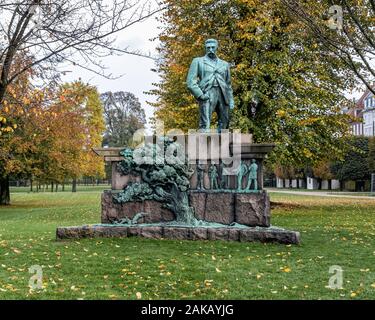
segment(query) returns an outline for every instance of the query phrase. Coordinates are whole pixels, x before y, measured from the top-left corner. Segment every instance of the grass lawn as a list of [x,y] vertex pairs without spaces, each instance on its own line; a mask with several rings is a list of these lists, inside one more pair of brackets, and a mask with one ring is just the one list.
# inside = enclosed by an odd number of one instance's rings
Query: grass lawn
[[[298,246],[288,246],[276,244],[193,241],[156,240],[136,238],[114,239],[86,239],[78,241],[55,241],[55,230],[57,226],[79,225],[99,222],[100,210],[100,190],[87,188],[79,193],[34,193],[18,192],[12,194],[12,206],[0,208],[0,299],[138,299],[185,299],[375,299],[375,200],[316,197],[271,193],[271,200],[277,204],[273,209],[272,224],[301,232],[302,244]],[[34,264],[43,267],[43,290],[30,292],[28,285],[31,275],[27,269]],[[330,276],[329,269],[333,264],[343,268],[343,289],[333,290],[327,287]]]

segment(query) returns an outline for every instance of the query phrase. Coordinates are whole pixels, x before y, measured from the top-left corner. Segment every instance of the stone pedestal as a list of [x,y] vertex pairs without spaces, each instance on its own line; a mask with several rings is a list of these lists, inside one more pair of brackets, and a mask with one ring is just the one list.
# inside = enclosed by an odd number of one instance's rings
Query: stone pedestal
[[117,193],[108,190],[103,192],[101,199],[102,205],[101,222],[105,224],[115,222],[125,218],[133,219],[137,213],[149,213],[140,219],[139,219],[138,223],[154,223],[172,221],[175,219],[175,216],[170,210],[163,208],[162,203],[152,200],[147,200],[140,202],[132,202],[121,204],[114,202],[113,195]]
[[266,227],[270,226],[270,202],[268,194],[264,191],[248,193],[242,193],[227,191],[228,192],[218,191],[196,191],[192,190],[189,194],[190,205],[195,209],[195,214],[197,219],[206,221],[219,223],[228,225],[234,222],[249,226],[259,226]]
[[286,230],[284,229],[271,227],[263,228],[259,227],[251,228],[237,228],[233,227],[223,228],[183,227],[173,226],[139,226],[133,227],[102,225],[86,225],[88,226],[70,227],[58,227],[56,233],[57,240],[69,239],[90,238],[105,237],[103,238],[120,237],[132,237],[134,236],[153,239],[188,240],[215,240],[230,241],[251,242],[255,241],[266,242],[275,242],[283,244],[300,244],[300,236],[299,232]]
[[[264,191],[250,193],[246,193],[211,191],[189,191],[189,198],[190,206],[194,208],[196,218],[200,220],[222,224],[229,225],[234,222],[253,227],[257,226],[266,227],[270,226],[270,202],[268,194]],[[155,223],[173,221],[176,217],[169,209],[163,208],[163,203],[152,200],[147,200],[140,202],[132,202],[119,204],[114,201],[113,196],[118,192],[106,191],[102,193],[102,206],[101,223],[112,223],[120,220],[124,218],[132,219],[138,212],[148,213],[137,222],[142,223]]]
[[[173,212],[163,207],[163,203],[154,200],[134,201],[122,203],[116,203],[114,195],[122,190],[132,183],[142,182],[141,176],[122,175],[118,166],[124,158],[120,153],[124,148],[109,148],[93,149],[98,154],[112,165],[112,190],[105,191],[102,195],[102,204],[101,225],[77,227],[63,227],[57,229],[57,239],[89,237],[124,237],[137,236],[155,239],[201,240],[252,241],[288,243],[299,243],[300,239],[299,233],[270,226],[270,202],[268,194],[263,190],[263,161],[274,147],[274,144],[253,144],[251,136],[234,133],[221,135],[215,133],[196,133],[188,135],[169,135],[176,139],[182,149],[189,165],[195,171],[190,180],[190,188],[188,192],[189,206],[193,208],[197,220],[201,220],[196,227],[176,223],[176,218]],[[257,174],[258,190],[246,190],[249,177],[249,168],[254,159],[258,167]],[[138,213],[142,213],[141,217],[136,223],[123,226],[114,223],[134,218]],[[211,186],[209,175],[213,172],[217,172],[217,186]],[[239,168],[242,163],[242,169],[247,168],[240,182],[235,168]],[[198,176],[196,168],[199,163],[203,186],[198,184]],[[146,143],[158,143],[156,137],[146,137]],[[133,189],[126,189],[131,193]]]

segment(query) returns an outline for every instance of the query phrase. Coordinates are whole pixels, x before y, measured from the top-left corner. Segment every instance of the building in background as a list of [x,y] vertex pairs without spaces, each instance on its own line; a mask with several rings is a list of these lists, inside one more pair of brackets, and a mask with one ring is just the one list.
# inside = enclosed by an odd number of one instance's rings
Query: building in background
[[367,136],[375,136],[375,97],[373,93],[369,90],[367,90],[362,97],[363,111],[363,123],[364,135]]
[[[352,134],[358,136],[364,135],[365,136],[375,136],[375,97],[373,93],[367,88],[363,94],[358,101],[356,101],[353,107],[348,109],[344,109],[343,112],[347,113],[358,120],[351,122]],[[375,88],[375,83],[373,87]]]

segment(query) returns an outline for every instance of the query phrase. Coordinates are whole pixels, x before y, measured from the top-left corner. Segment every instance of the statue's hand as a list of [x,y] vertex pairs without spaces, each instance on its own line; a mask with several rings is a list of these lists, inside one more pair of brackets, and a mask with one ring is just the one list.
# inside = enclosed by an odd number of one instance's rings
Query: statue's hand
[[209,96],[206,94],[204,94],[200,96],[199,99],[199,100],[204,101],[205,101],[209,100]]
[[234,103],[230,103],[229,108],[230,106],[230,110],[233,110],[235,106],[234,107]]

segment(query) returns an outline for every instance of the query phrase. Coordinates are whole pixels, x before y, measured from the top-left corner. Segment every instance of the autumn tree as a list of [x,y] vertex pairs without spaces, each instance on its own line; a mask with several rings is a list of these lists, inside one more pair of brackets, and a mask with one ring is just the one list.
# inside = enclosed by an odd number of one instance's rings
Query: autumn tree
[[154,105],[156,118],[163,120],[167,129],[174,128],[185,130],[198,127],[198,107],[191,94],[187,91],[185,82],[188,68],[193,57],[204,55],[204,39],[213,37],[219,39],[219,56],[233,64],[232,73],[233,85],[236,107],[231,114],[231,128],[238,128],[245,132],[253,133],[254,142],[275,142],[277,146],[271,157],[271,161],[300,167],[317,162],[328,154],[333,154],[339,157],[343,155],[342,147],[343,139],[348,133],[348,117],[340,112],[341,108],[349,102],[344,95],[345,91],[355,86],[353,72],[339,58],[335,56],[306,31],[306,26],[301,22],[290,17],[280,1],[243,0],[207,1],[166,0],[167,9],[161,19],[166,25],[159,37],[161,44],[159,49],[161,57],[156,69],[161,73],[161,81],[152,92],[159,97]]
[[46,91],[38,90],[33,88],[29,81],[30,71],[21,76],[9,86],[6,101],[6,106],[3,110],[7,117],[1,116],[0,119],[4,125],[4,130],[0,132],[0,204],[10,204],[9,181],[10,175],[17,176],[23,176],[28,178],[34,175],[39,175],[40,171],[38,165],[40,157],[40,150],[46,144],[45,140],[50,138],[43,136],[46,115],[42,110],[42,104],[45,97]]
[[331,164],[328,158],[319,162],[312,168],[313,176],[318,179],[319,189],[323,188],[322,187],[322,180],[327,180],[328,182],[328,189],[331,189],[331,181],[334,177],[334,176],[331,170]]
[[[146,19],[163,9],[155,0],[114,0],[104,2],[100,0],[69,0],[65,1],[45,0],[30,0],[16,1],[0,0],[0,131],[8,133],[13,129],[7,117],[9,107],[8,96],[12,94],[8,92],[12,85],[24,74],[32,70],[40,76],[39,80],[50,86],[58,81],[60,74],[57,66],[63,62],[67,62],[108,78],[114,78],[110,75],[106,74],[100,61],[103,57],[115,54],[127,54],[144,55],[140,52],[115,46],[116,35],[131,26]],[[17,64],[18,57],[22,57],[26,63]],[[0,181],[1,186],[8,186],[8,181]],[[0,175],[0,179],[6,179],[5,175]]]
[[306,27],[306,31],[316,38],[318,42],[328,50],[333,55],[339,59],[349,68],[353,71],[353,76],[357,77],[374,95],[375,90],[372,84],[375,77],[375,68],[372,62],[375,57],[375,35],[374,31],[375,25],[375,2],[372,0],[342,0],[338,1],[326,0],[319,1],[311,0],[302,1],[296,0],[282,0],[283,4],[292,18],[297,19],[303,23]]
[[[4,101],[7,89],[21,74],[32,68],[37,71],[41,71],[44,80],[56,80],[60,77],[56,66],[63,62],[72,63],[83,68],[104,76],[111,77],[104,73],[100,60],[103,56],[126,53],[140,55],[141,53],[126,48],[122,48],[115,45],[115,35],[138,22],[143,21],[162,9],[156,0],[113,0],[109,1],[95,0],[68,0],[64,1],[52,0],[28,0],[16,1],[0,0],[0,112],[6,107]],[[28,63],[19,68],[15,68],[17,56],[25,56],[29,58]],[[5,123],[0,123],[1,129]]]
[[104,134],[103,144],[112,147],[128,146],[135,132],[139,129],[144,128],[146,121],[144,109],[142,108],[138,98],[132,93],[120,91],[121,92],[107,92],[101,95],[101,99],[104,107],[104,114],[106,126],[105,136]]
[[[16,97],[8,98],[13,103],[8,119],[17,121],[18,125],[11,134],[4,134],[0,140],[1,168],[2,181],[8,182],[1,185],[0,193],[1,197],[1,204],[9,204],[10,200],[9,191],[9,176],[27,178],[31,180],[49,183],[63,183],[68,179],[75,179],[83,175],[91,176],[104,175],[104,162],[96,157],[91,148],[101,145],[102,134],[104,130],[104,123],[101,103],[96,88],[79,82],[64,85],[54,90],[47,90],[43,91],[33,88],[25,75],[15,82],[16,86],[9,91],[14,92]],[[23,98],[17,103],[17,93]]]
[[56,177],[60,183],[65,179],[69,178],[73,179],[73,184],[72,191],[76,191],[76,179],[82,176],[89,176],[104,175],[104,165],[102,160],[98,159],[91,149],[100,146],[102,142],[102,135],[105,128],[103,114],[103,108],[98,91],[95,87],[79,82],[74,82],[62,85],[57,94],[56,100],[51,106],[51,111],[59,115],[55,118],[50,131],[55,143],[54,154],[49,160],[52,169],[45,173],[47,177]]
[[284,186],[287,187],[291,187],[291,180],[293,179],[297,179],[297,188],[299,188],[299,179],[304,177],[304,173],[303,169],[295,167],[291,165],[282,165],[279,163],[275,163],[277,164],[269,164],[273,169],[274,173],[278,178],[285,179],[289,179],[289,186]]

